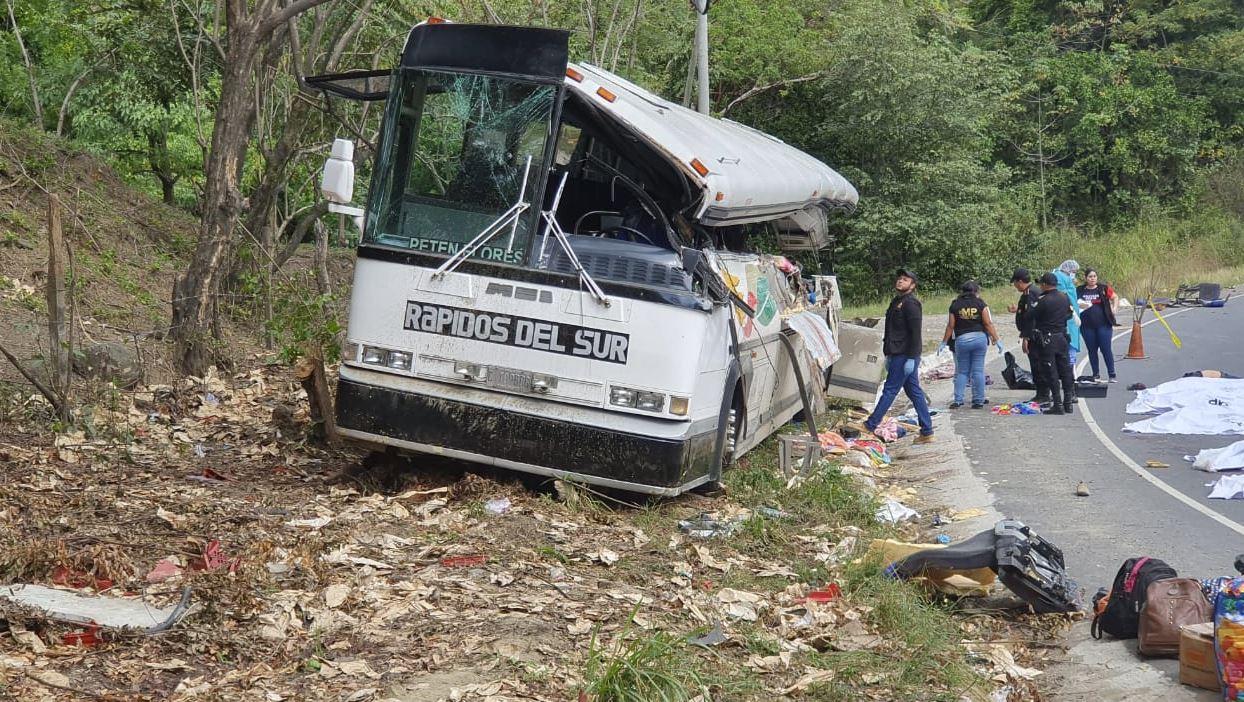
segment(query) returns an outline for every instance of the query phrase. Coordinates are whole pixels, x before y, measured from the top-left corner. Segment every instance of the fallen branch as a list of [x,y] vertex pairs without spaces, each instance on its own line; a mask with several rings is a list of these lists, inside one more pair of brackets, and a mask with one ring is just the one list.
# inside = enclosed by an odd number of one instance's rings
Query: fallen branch
[[27,380],[34,385],[45,398],[52,404],[58,415],[64,415],[66,408],[62,398],[41,382],[32,374],[28,371],[20,361],[2,345],[0,345],[0,352],[18,371]]
[[761,86],[756,86],[746,91],[734,99],[722,109],[721,114],[723,116],[732,108],[738,104],[759,94],[778,88],[782,88],[801,83],[816,80],[824,76],[824,72],[817,72],[794,78],[780,80],[773,83]]

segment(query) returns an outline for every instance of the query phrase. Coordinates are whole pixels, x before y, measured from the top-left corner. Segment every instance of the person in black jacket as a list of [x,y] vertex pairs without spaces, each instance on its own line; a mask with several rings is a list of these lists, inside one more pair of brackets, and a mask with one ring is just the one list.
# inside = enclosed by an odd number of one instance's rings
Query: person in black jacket
[[1020,295],[1017,304],[1010,305],[1008,309],[1015,314],[1015,323],[1022,341],[1022,349],[1028,359],[1036,395],[1029,402],[1047,403],[1051,400],[1050,393],[1043,374],[1040,369],[1041,362],[1035,340],[1035,324],[1031,313],[1039,298],[1040,292],[1037,286],[1033,284],[1029,270],[1022,268],[1014,270],[1011,282]]
[[886,313],[884,325],[883,351],[886,357],[887,374],[881,396],[872,413],[864,423],[851,428],[872,433],[883,419],[901,389],[905,392],[917,412],[920,434],[915,443],[932,443],[934,432],[927,399],[919,383],[918,369],[922,348],[921,338],[922,304],[915,294],[918,278],[910,269],[899,269],[894,289],[899,293],[892,299]]
[[1051,394],[1051,404],[1042,408],[1045,414],[1071,414],[1074,400],[1074,378],[1069,355],[1070,342],[1066,330],[1067,321],[1072,317],[1071,303],[1067,296],[1058,290],[1058,280],[1054,273],[1046,273],[1040,279],[1042,293],[1032,311],[1035,333],[1042,371]]

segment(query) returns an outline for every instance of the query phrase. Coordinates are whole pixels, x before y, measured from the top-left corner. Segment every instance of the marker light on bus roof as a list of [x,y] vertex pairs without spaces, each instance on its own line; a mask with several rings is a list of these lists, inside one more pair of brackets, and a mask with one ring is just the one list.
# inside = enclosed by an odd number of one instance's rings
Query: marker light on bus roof
[[710,171],[699,159],[693,159],[689,162],[692,167],[700,176],[704,177],[708,175]]
[[566,70],[566,76],[577,82],[582,82],[584,78],[583,74],[579,71],[569,66]]
[[616,94],[603,87],[599,87],[596,92],[598,96],[611,103],[615,101],[617,98]]

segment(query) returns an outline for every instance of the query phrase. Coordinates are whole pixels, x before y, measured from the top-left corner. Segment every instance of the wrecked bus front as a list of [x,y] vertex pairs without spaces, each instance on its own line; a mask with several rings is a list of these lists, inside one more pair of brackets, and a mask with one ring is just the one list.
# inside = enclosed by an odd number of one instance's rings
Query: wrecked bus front
[[[815,163],[817,179],[839,178],[829,168],[762,134],[685,111],[595,68],[568,66],[564,31],[437,23],[415,27],[383,93],[387,103],[359,249],[336,413],[343,434],[359,441],[646,493],[673,494],[719,478],[722,466],[798,411],[790,359],[779,358],[778,334],[798,334],[786,321],[805,307],[798,267],[779,268],[778,259],[726,250],[739,231],[797,217],[822,221],[828,194],[791,193],[792,184],[746,194],[705,189],[729,184],[702,164],[716,163],[712,136],[684,143],[654,138],[642,120],[679,110],[677,130],[722,129],[736,148],[772,164]],[[698,159],[684,158],[688,144],[706,149]],[[367,96],[380,94],[369,73]],[[735,196],[746,206],[724,207]]]

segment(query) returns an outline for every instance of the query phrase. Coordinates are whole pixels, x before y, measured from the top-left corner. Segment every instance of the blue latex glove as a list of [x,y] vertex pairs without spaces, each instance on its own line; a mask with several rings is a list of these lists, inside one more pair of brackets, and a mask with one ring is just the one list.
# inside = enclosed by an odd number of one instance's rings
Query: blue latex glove
[[939,345],[937,353],[939,355],[946,350],[947,350],[948,346],[946,342],[944,341]]
[[994,343],[1000,355],[1004,353],[1004,348],[1001,341],[1000,340]]

